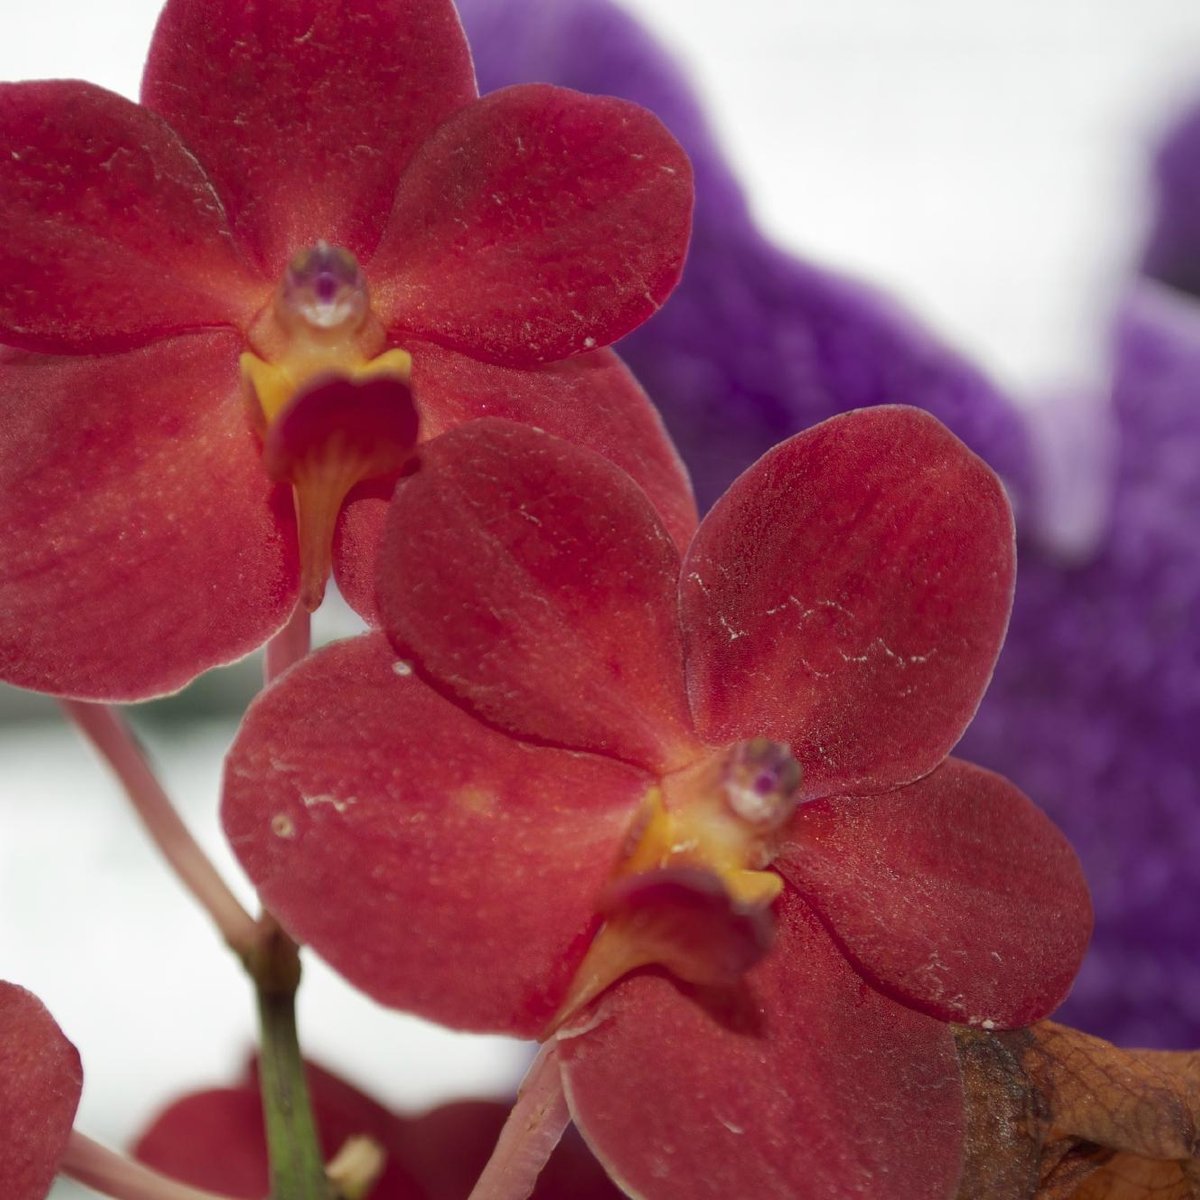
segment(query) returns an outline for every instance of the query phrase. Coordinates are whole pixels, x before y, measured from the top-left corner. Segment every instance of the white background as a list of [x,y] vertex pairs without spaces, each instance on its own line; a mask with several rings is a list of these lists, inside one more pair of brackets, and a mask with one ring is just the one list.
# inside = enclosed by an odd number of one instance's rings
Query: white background
[[[1192,0],[844,0],[820,2],[643,0],[634,6],[688,58],[764,222],[784,244],[892,288],[1002,379],[1026,393],[1101,377],[1103,322],[1142,228],[1144,142],[1175,101],[1200,91],[1200,7]],[[0,732],[0,974],[38,990],[83,1052],[88,1078],[80,1126],[111,1142],[125,1138],[176,1085],[217,1083],[231,1073],[252,1033],[250,996],[202,918],[173,889],[80,745],[28,722]],[[315,966],[302,996],[307,1044],[395,1103],[418,1104],[441,1095],[501,1084],[517,1071],[518,1053],[433,1033],[367,1003]],[[16,6],[7,0],[0,21],[0,78],[84,76],[132,96],[157,8],[146,0],[104,4],[49,0]],[[223,854],[214,813],[219,754],[231,727],[219,726],[156,747],[191,820],[217,854]]]

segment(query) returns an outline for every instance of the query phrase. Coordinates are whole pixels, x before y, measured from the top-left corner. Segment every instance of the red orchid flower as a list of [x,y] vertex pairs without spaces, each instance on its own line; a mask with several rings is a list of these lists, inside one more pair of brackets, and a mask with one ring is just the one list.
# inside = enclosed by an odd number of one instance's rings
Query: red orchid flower
[[[5,233],[0,252],[0,489],[6,514],[0,547],[0,677],[26,687],[91,699],[134,699],[176,689],[205,668],[246,654],[282,625],[297,598],[318,604],[328,571],[332,525],[353,486],[374,479],[379,494],[340,535],[333,556],[353,601],[370,611],[369,570],[359,560],[373,548],[387,490],[415,435],[413,404],[427,436],[486,411],[530,421],[608,452],[649,486],[681,538],[695,525],[684,475],[641,391],[610,353],[547,367],[618,339],[661,305],[681,270],[690,221],[691,175],[685,155],[655,117],[627,102],[533,84],[477,98],[467,46],[451,0],[169,0],[153,37],[139,105],[84,82],[0,84],[0,207]],[[292,490],[302,527],[298,560]],[[340,393],[320,393],[332,375]],[[375,383],[367,397],[347,389]],[[376,442],[363,454],[364,427]]]
[[[253,1063],[239,1086],[192,1092],[167,1105],[138,1137],[131,1153],[141,1162],[181,1182],[239,1200],[259,1200],[270,1193],[270,1168],[258,1075]],[[331,1162],[351,1136],[369,1136],[386,1155],[384,1170],[370,1192],[372,1200],[426,1200],[425,1189],[417,1182],[404,1161],[404,1122],[366,1095],[325,1069],[308,1063],[306,1073],[313,1111],[325,1160]]]
[[1090,931],[1090,902],[1073,852],[1047,819],[1006,780],[947,755],[976,709],[1003,638],[1015,572],[1008,501],[993,473],[927,413],[886,406],[840,416],[782,443],[742,476],[702,523],[684,558],[633,481],[593,453],[511,422],[477,421],[428,444],[394,498],[377,580],[385,631],[322,650],[255,701],[227,763],[223,817],[232,844],[270,909],[351,981],[377,999],[458,1027],[556,1037],[574,1121],[618,1182],[644,1197],[950,1196],[959,1174],[963,1105],[949,1021],[990,1028],[1027,1024],[1054,1009],[1073,979]]
[[16,985],[0,981],[0,1147],[0,1194],[7,1200],[45,1200],[66,1150],[82,1089],[82,1070],[78,1053],[37,998]]
[[[471,1100],[447,1104],[416,1117],[400,1117],[331,1072],[309,1063],[308,1085],[326,1159],[331,1160],[350,1136],[369,1136],[387,1155],[384,1171],[369,1193],[372,1200],[466,1200],[496,1142],[509,1106],[499,1101]],[[256,1072],[252,1069],[240,1086],[189,1093],[160,1112],[137,1140],[133,1153],[140,1161],[184,1183],[235,1198],[259,1200],[269,1191],[269,1171],[265,1132]],[[548,1161],[531,1200],[616,1200],[620,1195],[578,1138],[568,1133]]]

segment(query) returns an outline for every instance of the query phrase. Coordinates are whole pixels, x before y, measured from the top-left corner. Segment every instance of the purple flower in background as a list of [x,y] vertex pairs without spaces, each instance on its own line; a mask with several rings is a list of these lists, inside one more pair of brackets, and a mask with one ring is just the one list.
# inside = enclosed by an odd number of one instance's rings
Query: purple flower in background
[[1127,1044],[1191,1047],[1200,1044],[1200,874],[1195,867],[1200,850],[1200,202],[1200,109],[1198,103],[1177,119],[1156,154],[1154,211],[1143,260],[1144,279],[1133,283],[1114,327],[1110,413],[1113,438],[1107,521],[1090,555],[1072,562],[1026,536],[1008,640],[983,708],[959,749],[965,756],[1004,771],[1051,812],[1076,846],[1086,866],[1096,909],[1095,940],[1062,1018]]
[[847,409],[885,403],[916,404],[934,414],[1003,476],[1019,506],[1029,482],[1028,451],[1021,420],[1008,401],[978,372],[878,292],[782,253],[758,232],[740,188],[715,143],[700,107],[678,66],[635,20],[608,0],[461,0],[458,5],[473,46],[481,92],[533,80],[621,96],[655,111],[688,152],[695,170],[696,202],[691,249],[682,281],[668,304],[640,330],[621,341],[620,352],[661,410],[691,472],[702,509],[712,503],[741,471],[782,438]]
[[1143,269],[1146,274],[1186,294],[1200,297],[1200,100],[1199,96],[1176,120],[1161,142],[1154,165],[1155,193],[1155,210],[1143,259]]
[[[702,505],[771,443],[840,410],[887,401],[916,404],[934,413],[1004,476],[1018,503],[1022,541],[1016,601],[1007,644],[990,691],[959,752],[1009,776],[1052,814],[1078,847],[1094,891],[1097,917],[1093,947],[1062,1018],[1125,1044],[1188,1046],[1200,1043],[1200,966],[1195,933],[1200,916],[1200,621],[1200,303],[1149,282],[1136,287],[1116,326],[1111,414],[1112,455],[1103,482],[1109,512],[1097,523],[1094,491],[1081,489],[1104,436],[1105,409],[1058,405],[1050,418],[1071,428],[1047,446],[988,381],[878,293],[784,254],[760,235],[682,74],[644,30],[607,0],[459,0],[475,46],[481,90],[534,79],[632,98],[657,112],[694,159],[697,193],[693,246],[682,284],[661,312],[622,344],[622,352],[660,407],[692,470]],[[1180,123],[1158,158],[1159,212],[1144,262],[1148,275],[1200,296],[1200,107]],[[1060,520],[1063,496],[1089,529],[1071,545],[1047,532]],[[1034,481],[1034,454],[1061,510],[1052,514],[1050,488]]]
[[1196,948],[1200,915],[1200,555],[1200,305],[1182,304],[1158,284],[1146,283],[1133,290],[1117,321],[1112,399],[1116,438],[1109,521],[1094,552],[1075,563],[1025,537],[1020,548],[1017,592],[1006,645],[985,701],[957,753],[1008,774],[1052,814],[1081,855],[1093,893],[1096,921],[1092,946],[1061,1019],[1125,1044],[1188,1047],[1200,1044],[1200,958]]

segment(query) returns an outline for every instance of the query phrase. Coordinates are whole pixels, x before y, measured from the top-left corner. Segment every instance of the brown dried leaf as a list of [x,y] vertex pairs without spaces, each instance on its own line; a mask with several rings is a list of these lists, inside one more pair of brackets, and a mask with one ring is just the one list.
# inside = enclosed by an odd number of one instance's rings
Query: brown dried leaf
[[1190,1183],[1187,1177],[1188,1163],[1154,1160],[1130,1154],[1115,1154],[1100,1170],[1090,1176],[1074,1194],[1072,1200],[1189,1200],[1200,1195],[1194,1171]]
[[1157,1160],[1184,1160],[1197,1154],[1200,1142],[1200,1053],[1122,1050],[1102,1040],[1048,1021],[1033,1028],[1034,1036],[1024,1051],[1022,1062],[1028,1076],[1047,1100],[1052,1122],[1051,1137],[1070,1137]]
[[1040,1108],[1041,1098],[1024,1073],[1015,1049],[995,1036],[964,1027],[956,1031],[966,1102],[966,1126],[964,1164],[957,1200],[1026,1200],[1034,1195],[1040,1176],[1042,1132],[1048,1115]]
[[1200,1200],[1200,1052],[1127,1051],[1066,1027],[1046,1021],[1029,1029],[995,1034],[962,1029],[957,1035],[968,1109],[965,1167],[957,1200],[1184,1200]]

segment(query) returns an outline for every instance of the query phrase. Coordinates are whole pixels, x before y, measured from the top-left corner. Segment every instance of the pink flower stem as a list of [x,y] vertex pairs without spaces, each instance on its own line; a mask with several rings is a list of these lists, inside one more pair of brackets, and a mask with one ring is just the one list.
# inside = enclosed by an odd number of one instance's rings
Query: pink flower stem
[[551,1040],[543,1046],[521,1085],[516,1102],[503,1127],[492,1155],[470,1195],[469,1200],[525,1200],[531,1194],[542,1169],[557,1145],[570,1119],[563,1088],[555,1041]]
[[305,657],[311,649],[311,615],[301,604],[297,606],[287,624],[267,642],[264,665],[264,682],[269,684],[292,665]]
[[261,938],[255,920],[240,904],[178,815],[149,764],[145,752],[120,713],[108,705],[63,699],[60,706],[113,770],[150,835],[184,885],[211,916],[228,945],[244,959]]
[[225,1197],[182,1184],[108,1149],[77,1131],[73,1131],[59,1169],[62,1173],[114,1200],[230,1200]]

